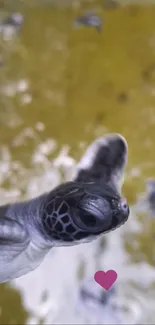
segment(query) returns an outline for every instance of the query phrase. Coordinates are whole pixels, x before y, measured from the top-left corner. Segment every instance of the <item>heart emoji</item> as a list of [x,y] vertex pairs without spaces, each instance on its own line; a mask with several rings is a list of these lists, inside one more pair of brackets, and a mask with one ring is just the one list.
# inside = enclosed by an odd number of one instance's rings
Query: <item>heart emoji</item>
[[115,282],[117,278],[117,273],[113,270],[108,270],[107,272],[101,271],[97,271],[94,276],[94,280],[101,286],[106,290],[108,291]]

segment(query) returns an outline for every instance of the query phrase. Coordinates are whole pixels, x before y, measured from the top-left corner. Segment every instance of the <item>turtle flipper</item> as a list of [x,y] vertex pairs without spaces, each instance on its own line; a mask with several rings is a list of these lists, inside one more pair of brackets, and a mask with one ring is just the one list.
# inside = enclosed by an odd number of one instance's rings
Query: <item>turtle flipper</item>
[[29,235],[26,229],[17,221],[10,218],[3,216],[5,217],[0,217],[0,262],[5,261],[5,262],[9,262],[11,261],[20,253],[27,247],[30,241]]
[[96,140],[89,146],[84,155],[77,166],[76,173],[74,180],[82,182],[99,181],[108,183],[112,183],[112,185],[116,187],[117,190],[120,190],[122,183],[122,179],[123,173],[127,160],[128,147],[125,139],[119,134],[112,133],[100,138]]

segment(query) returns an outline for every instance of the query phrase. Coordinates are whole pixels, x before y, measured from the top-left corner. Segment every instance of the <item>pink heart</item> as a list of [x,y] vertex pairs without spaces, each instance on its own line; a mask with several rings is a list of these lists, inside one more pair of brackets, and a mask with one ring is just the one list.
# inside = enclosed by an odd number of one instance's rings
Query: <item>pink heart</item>
[[117,277],[117,273],[113,270],[108,270],[107,272],[101,271],[97,271],[94,276],[94,280],[101,286],[106,290],[108,291],[114,283],[116,281]]

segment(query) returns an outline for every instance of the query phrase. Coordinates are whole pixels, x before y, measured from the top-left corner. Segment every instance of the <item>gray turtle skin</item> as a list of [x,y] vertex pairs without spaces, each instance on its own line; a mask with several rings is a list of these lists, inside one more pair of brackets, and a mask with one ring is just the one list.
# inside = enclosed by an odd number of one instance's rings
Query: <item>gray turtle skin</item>
[[78,244],[91,241],[103,234],[115,229],[123,224],[127,221],[129,214],[129,208],[126,199],[121,196],[121,188],[123,172],[127,161],[127,144],[124,138],[118,134],[109,134],[96,140],[87,150],[77,166],[73,181],[62,184],[51,191],[33,199],[23,202],[5,205],[0,207],[0,281],[1,283],[21,276],[37,268],[51,248],[55,246],[65,246]]

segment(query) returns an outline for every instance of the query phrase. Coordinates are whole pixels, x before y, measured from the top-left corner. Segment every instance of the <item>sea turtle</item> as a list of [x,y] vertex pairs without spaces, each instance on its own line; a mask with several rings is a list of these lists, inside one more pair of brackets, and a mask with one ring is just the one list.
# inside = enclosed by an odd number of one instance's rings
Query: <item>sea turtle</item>
[[91,241],[100,235],[115,229],[123,224],[127,221],[129,214],[129,208],[126,199],[121,196],[121,185],[120,181],[127,161],[127,144],[125,140],[121,135],[112,133],[98,139],[90,146],[77,166],[76,172],[72,181],[60,185],[49,192],[28,201],[4,205],[0,207],[0,282],[5,282],[11,279],[19,277],[37,268],[48,252],[53,246],[61,246],[74,245]]
[[74,24],[74,27],[78,27],[82,25],[90,27],[94,27],[99,32],[101,32],[102,25],[102,21],[100,17],[96,15],[95,15],[93,11],[90,11],[88,12],[84,15],[83,16],[79,16],[76,20]]

